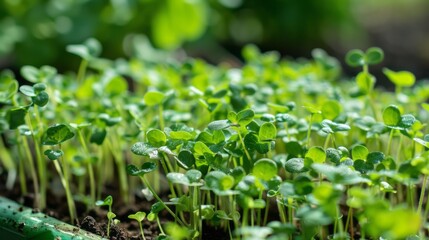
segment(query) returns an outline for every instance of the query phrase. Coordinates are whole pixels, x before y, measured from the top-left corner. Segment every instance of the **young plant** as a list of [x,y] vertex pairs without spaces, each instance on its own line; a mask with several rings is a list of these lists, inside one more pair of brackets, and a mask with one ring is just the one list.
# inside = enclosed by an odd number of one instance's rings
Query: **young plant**
[[66,193],[67,202],[69,210],[70,219],[73,224],[77,219],[77,215],[72,193],[70,187],[70,175],[69,164],[66,159],[63,158],[64,153],[61,148],[61,144],[66,141],[74,137],[75,135],[72,129],[69,125],[65,124],[57,124],[50,126],[42,136],[42,144],[49,146],[57,146],[57,149],[52,148],[43,152],[48,158],[48,159],[53,161],[55,167],[60,177],[61,181]]
[[129,215],[128,218],[136,220],[138,222],[141,234],[143,240],[145,240],[145,237],[142,225],[142,223],[146,216],[146,213],[144,212],[139,211],[134,214]]
[[107,237],[111,236],[110,235],[110,229],[112,221],[116,216],[117,215],[113,213],[112,210],[113,199],[111,195],[108,195],[104,200],[100,200],[96,201],[95,205],[98,206],[108,206],[107,219],[108,217],[107,232]]

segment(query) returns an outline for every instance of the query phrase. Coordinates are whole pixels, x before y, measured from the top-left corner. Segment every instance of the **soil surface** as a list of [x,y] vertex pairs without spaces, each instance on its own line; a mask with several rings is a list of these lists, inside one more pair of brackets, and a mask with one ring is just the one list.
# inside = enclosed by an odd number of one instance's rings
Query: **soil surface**
[[[110,230],[110,234],[107,238],[107,207],[96,207],[88,210],[86,206],[82,201],[75,201],[78,217],[78,222],[76,226],[82,229],[112,240],[138,240],[142,239],[137,221],[128,218],[128,215],[136,213],[138,211],[150,212],[150,208],[153,203],[136,195],[134,203],[130,204],[124,204],[118,199],[122,199],[116,194],[120,191],[114,186],[106,186],[106,193],[102,196],[112,195],[114,200],[112,210],[116,215],[115,219],[119,220],[119,224],[112,224]],[[70,222],[66,198],[54,193],[48,188],[47,197],[47,207],[43,212],[47,215],[68,223]],[[21,194],[19,183],[15,182],[15,187],[11,190],[6,189],[5,185],[6,179],[6,174],[0,174],[0,195],[8,198],[28,207],[32,208],[34,203],[34,194],[31,189],[32,183],[28,182],[29,193],[25,194]],[[229,235],[222,230],[216,229],[210,226],[203,226],[203,240],[214,240],[229,239]],[[158,226],[155,222],[151,222],[146,219],[143,222],[143,228],[146,240],[156,239],[160,233]],[[161,224],[171,220],[165,211],[159,214]],[[39,212],[39,209],[32,209],[36,212]]]

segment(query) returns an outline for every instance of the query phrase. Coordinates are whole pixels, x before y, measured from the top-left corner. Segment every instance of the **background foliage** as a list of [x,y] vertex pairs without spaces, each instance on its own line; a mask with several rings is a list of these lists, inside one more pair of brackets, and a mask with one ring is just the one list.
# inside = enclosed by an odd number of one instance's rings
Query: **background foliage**
[[429,2],[422,0],[377,1],[337,0],[320,1],[316,0],[303,1],[281,0],[262,1],[252,0],[77,0],[57,1],[53,0],[5,0],[0,2],[0,68],[21,66],[27,64],[39,66],[45,64],[57,66],[64,71],[76,67],[78,59],[66,53],[65,45],[80,43],[93,36],[102,42],[104,56],[110,58],[124,57],[124,50],[129,55],[133,54],[130,44],[136,34],[145,34],[156,47],[171,50],[183,47],[188,54],[203,57],[213,62],[229,61],[238,62],[235,58],[245,43],[255,43],[264,50],[277,50],[286,55],[296,56],[309,56],[312,49],[319,47],[326,49],[335,56],[343,56],[349,48],[365,48],[376,45],[382,47],[391,58],[387,58],[386,65],[412,70],[418,76],[426,76],[429,59],[428,33],[424,31],[429,14],[424,10],[429,8]]

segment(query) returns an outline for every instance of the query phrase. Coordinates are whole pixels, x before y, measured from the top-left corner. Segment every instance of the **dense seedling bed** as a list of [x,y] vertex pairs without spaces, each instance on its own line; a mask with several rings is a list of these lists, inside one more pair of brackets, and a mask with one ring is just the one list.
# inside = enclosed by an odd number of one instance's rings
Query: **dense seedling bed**
[[[427,134],[429,85],[424,81],[415,82],[414,74],[406,71],[394,71],[386,68],[382,71],[396,89],[392,93],[375,88],[376,79],[370,72],[370,66],[380,63],[384,57],[381,49],[371,48],[366,51],[351,50],[345,59],[346,64],[362,70],[354,77],[342,80],[340,62],[319,49],[313,51],[313,58],[306,60],[281,60],[276,52],[261,53],[251,45],[242,50],[245,63],[241,68],[216,67],[196,59],[187,59],[181,62],[165,57],[160,57],[113,61],[99,58],[100,47],[97,41],[90,40],[81,45],[68,46],[68,51],[82,57],[82,62],[77,74],[59,74],[54,67],[23,67],[20,74],[32,84],[19,86],[11,72],[4,71],[1,76],[1,168],[8,178],[5,184],[10,189],[17,186],[23,194],[35,192],[34,207],[42,209],[50,208],[46,193],[55,181],[64,191],[71,223],[81,219],[86,213],[76,211],[75,202],[85,203],[88,209],[106,206],[107,237],[113,224],[135,221],[141,230],[141,238],[149,237],[143,226],[149,221],[158,226],[159,238],[178,239],[204,238],[204,228],[217,229],[227,239],[416,239],[426,237],[429,206],[427,187],[429,168],[429,138]],[[136,201],[145,201],[151,205],[150,210],[141,209],[125,219],[118,219],[112,207],[131,204]],[[118,185],[118,192],[109,197],[104,189],[110,184]]]

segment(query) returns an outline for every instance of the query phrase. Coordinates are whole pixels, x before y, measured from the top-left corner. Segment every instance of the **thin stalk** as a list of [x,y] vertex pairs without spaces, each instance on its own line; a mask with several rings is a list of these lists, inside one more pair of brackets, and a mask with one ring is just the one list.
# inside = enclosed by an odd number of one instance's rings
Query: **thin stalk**
[[[129,195],[127,177],[126,168],[124,162],[125,164],[124,158],[123,160],[122,150],[121,146],[119,146],[113,145],[113,142],[118,142],[116,141],[111,141],[108,137],[107,142],[107,144],[111,147],[109,147],[111,152],[118,167],[117,171],[118,171],[120,187],[121,196],[123,199],[125,203],[129,203]],[[115,131],[112,132],[116,139],[119,139]]]
[[392,141],[393,137],[394,129],[391,129],[389,136],[388,145],[387,144],[386,154],[389,155],[390,153]]
[[161,233],[161,234],[165,236],[166,235],[162,227],[159,217],[157,216],[156,218],[159,229]]
[[87,67],[88,63],[89,62],[85,59],[82,59],[82,60],[79,67],[77,77],[78,84],[79,83],[83,82]]
[[248,214],[249,210],[246,206],[243,210],[242,226],[242,227],[246,227],[248,223]]
[[76,217],[77,215],[76,210],[72,196],[69,186],[69,183],[66,172],[67,171],[64,165],[65,165],[63,162],[62,166],[63,164],[64,174],[63,171],[60,165],[60,160],[62,160],[62,157],[57,160],[54,160],[54,165],[60,177],[61,182],[65,190],[66,194],[66,198],[67,200],[70,217],[71,223],[75,223]]
[[[257,226],[260,226],[262,218],[261,213],[262,215],[262,209],[258,208],[260,209],[257,209],[257,217],[256,222]],[[263,192],[261,191],[259,195],[259,199],[262,200],[262,196]]]
[[350,228],[349,233],[350,231],[350,235],[352,240],[354,239],[354,235],[353,230],[354,232],[353,225],[353,210],[350,206],[348,212],[347,216],[346,223],[344,230],[345,228],[346,230]]
[[[95,184],[94,172],[92,166],[92,165],[89,159],[87,159],[87,163],[86,165],[89,177],[90,183],[90,192],[91,204],[95,202],[96,187]],[[90,154],[87,146],[82,133],[80,129],[78,129],[77,134],[78,132],[79,139],[82,146],[84,150],[86,156],[89,158]]]
[[287,219],[286,216],[285,211],[282,204],[277,201],[277,207],[280,215],[280,219],[282,223],[287,223]]
[[164,131],[165,126],[164,122],[163,113],[163,107],[162,102],[160,105],[159,103],[158,110],[159,126],[161,131]]
[[340,236],[343,237],[344,229],[342,218],[342,216],[340,219],[340,210],[337,204],[336,213],[336,221],[335,225],[338,225],[339,231]]
[[174,218],[177,221],[184,226],[187,226],[188,228],[188,225],[184,223],[181,219],[177,217],[175,213],[167,206],[157,194],[151,186],[147,180],[144,174],[141,178],[146,186],[151,192],[157,201],[161,203],[164,207]]
[[142,223],[143,222],[139,221],[139,226],[141,234],[143,240],[146,240],[145,237],[143,230]]
[[34,162],[30,149],[27,138],[24,135],[22,138],[22,142],[27,161],[30,169],[30,173],[32,177],[34,190],[35,194],[35,206],[39,207],[40,205],[40,201],[39,182],[37,176],[36,170],[35,169]]
[[[16,176],[16,168],[15,163],[12,158],[9,152],[10,151],[3,151],[1,152],[0,153],[0,162],[2,162],[3,166],[7,169],[8,175],[6,183],[6,188],[8,189],[12,189]],[[2,137],[0,135],[0,149],[6,149],[4,142]]]
[[[174,171],[167,165],[169,160],[165,153],[163,153],[163,159],[160,160],[163,169],[166,175],[167,174]],[[174,198],[177,196],[176,193],[175,189],[173,185],[169,180],[168,183],[173,199]]]
[[249,161],[253,160],[252,159],[245,145],[242,137],[240,132],[238,128],[236,130],[238,134],[240,141],[240,142],[243,147],[243,151],[244,149],[245,154]]
[[[427,185],[428,176],[426,174],[423,179],[423,183],[422,183],[420,195],[418,204],[417,213],[421,214],[421,212],[423,204],[424,197]],[[428,215],[423,216],[425,217]]]
[[324,145],[324,146],[325,151],[328,147],[331,136],[331,134],[328,134],[325,140]]
[[426,204],[424,213],[423,217],[424,215],[423,223],[425,223],[421,226],[425,226],[425,225],[427,222],[427,220],[429,212],[429,193],[427,197]]
[[311,133],[311,129],[313,118],[313,114],[310,114],[309,127],[308,125],[307,136],[306,147],[309,148],[310,144]]
[[262,226],[266,226],[267,224],[269,211],[270,203],[270,201],[268,197],[266,201],[266,206],[264,214],[264,218],[263,221]]
[[[26,195],[28,191],[27,188],[26,180],[25,175],[26,177],[24,166],[24,159],[21,155],[19,162],[19,175],[21,191],[23,195]],[[20,152],[19,150],[18,152]]]
[[[40,186],[39,190],[36,195],[40,195],[38,197],[38,201],[37,205],[40,209],[44,209],[46,205],[46,200],[47,182],[46,163],[42,156],[42,155],[39,142],[39,138],[35,134],[34,128],[33,128],[29,114],[27,114],[26,119],[26,123],[30,130],[36,154],[36,158],[38,174],[40,179]],[[34,109],[36,113],[36,116],[38,116],[38,111],[36,107]],[[43,129],[39,129],[40,132]]]
[[401,149],[402,151],[403,136],[401,133],[399,140],[399,143],[397,148],[396,157],[396,161],[399,162],[401,151],[402,153]]

